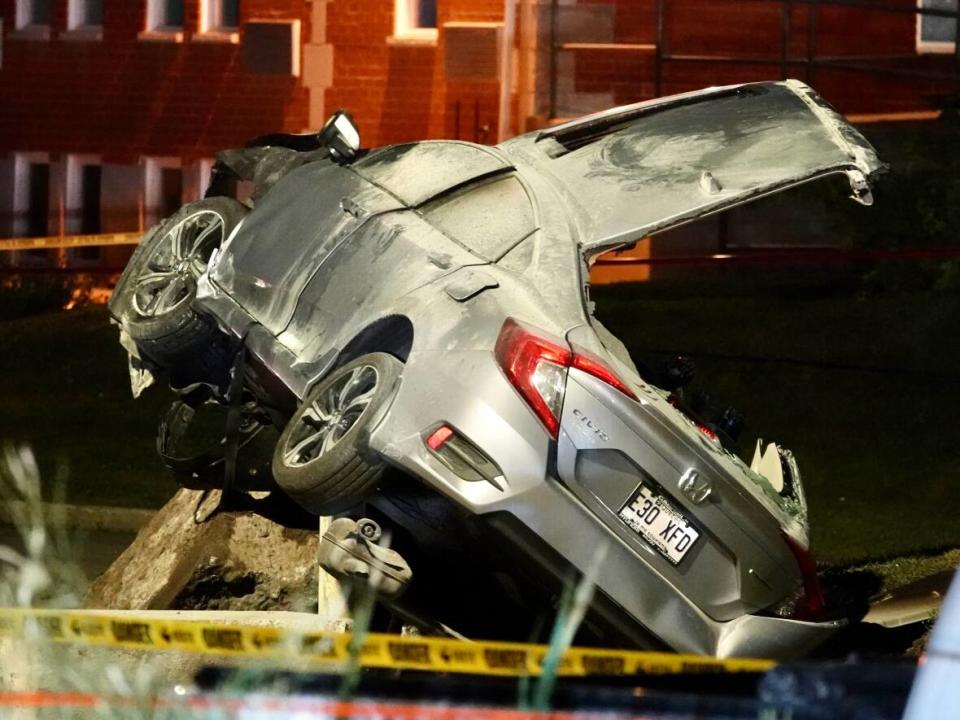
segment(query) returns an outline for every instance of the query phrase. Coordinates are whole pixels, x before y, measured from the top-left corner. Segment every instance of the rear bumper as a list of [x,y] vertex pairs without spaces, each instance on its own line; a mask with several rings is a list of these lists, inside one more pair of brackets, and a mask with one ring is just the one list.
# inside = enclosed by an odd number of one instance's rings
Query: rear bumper
[[[371,448],[477,516],[506,512],[551,547],[568,563],[583,573],[595,563],[597,547],[608,548],[597,579],[597,587],[639,625],[667,645],[679,651],[723,657],[752,656],[785,659],[804,654],[838,629],[839,623],[818,624],[749,615],[722,622],[708,616],[656,570],[642,560],[561,483],[552,476],[550,459],[553,449],[546,432],[498,368],[490,351],[414,352],[408,359],[399,391],[383,421],[370,435]],[[424,432],[442,422],[448,423],[488,453],[500,467],[506,480],[503,490],[485,482],[468,482],[457,477],[428,451],[424,442]]]

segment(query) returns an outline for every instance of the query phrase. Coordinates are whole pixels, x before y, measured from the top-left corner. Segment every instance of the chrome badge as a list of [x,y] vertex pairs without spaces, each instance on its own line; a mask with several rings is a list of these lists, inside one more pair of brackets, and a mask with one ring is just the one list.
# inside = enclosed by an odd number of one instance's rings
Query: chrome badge
[[680,478],[678,484],[681,491],[689,500],[695,504],[701,504],[710,496],[712,488],[709,480],[700,477],[699,473],[692,468],[686,470]]

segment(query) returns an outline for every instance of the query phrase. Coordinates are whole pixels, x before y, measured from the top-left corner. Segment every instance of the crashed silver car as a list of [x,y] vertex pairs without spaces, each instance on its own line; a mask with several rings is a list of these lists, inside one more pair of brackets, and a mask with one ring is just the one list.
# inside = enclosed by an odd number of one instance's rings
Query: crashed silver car
[[[774,444],[759,447],[751,465],[728,450],[715,430],[636,369],[624,347],[591,314],[588,267],[604,252],[769,194],[838,174],[847,176],[853,199],[869,205],[871,179],[884,167],[867,141],[806,85],[791,81],[715,88],[613,109],[489,147],[458,141],[426,141],[363,151],[348,115],[338,112],[318,135],[268,137],[219,156],[208,198],[185,207],[145,236],[110,301],[138,390],[164,372],[181,398],[161,427],[160,448],[189,484],[214,475],[240,488],[274,484],[314,515],[337,516],[321,543],[322,563],[342,578],[387,577],[382,594],[389,606],[434,628],[470,635],[537,637],[537,618],[551,618],[565,584],[586,576],[597,588],[580,636],[587,641],[727,656],[787,657],[803,654],[843,624],[823,617],[799,471],[792,453]],[[187,461],[171,449],[203,406],[227,407],[223,451]],[[243,204],[230,196],[239,182],[254,190]]]

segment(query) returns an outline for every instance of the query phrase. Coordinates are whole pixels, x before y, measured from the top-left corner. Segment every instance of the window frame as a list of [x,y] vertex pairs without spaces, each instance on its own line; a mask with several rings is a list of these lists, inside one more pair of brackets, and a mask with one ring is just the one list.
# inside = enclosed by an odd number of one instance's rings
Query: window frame
[[[84,169],[92,166],[99,167],[101,172],[99,202],[99,229],[96,234],[103,233],[103,172],[104,166],[100,155],[70,154],[66,156],[64,187],[64,235],[87,234],[83,227]],[[68,249],[67,254],[69,264],[77,266],[94,266],[102,260],[103,252],[101,246],[88,246]]]
[[[924,40],[922,34],[922,28],[925,17],[922,13],[917,13],[915,27],[915,46],[917,54],[954,54],[956,51],[956,40],[952,41],[932,41]],[[924,9],[924,0],[916,0],[917,9]],[[957,32],[957,28],[960,28],[960,20],[958,20],[955,30],[955,39]]]
[[199,31],[193,36],[193,40],[204,41],[214,41],[234,43],[239,43],[240,18],[241,14],[239,0],[237,0],[237,26],[223,25],[223,4],[225,0],[200,0],[200,8]]
[[419,23],[420,0],[394,0],[394,29],[392,39],[409,42],[436,43],[438,36],[438,26],[424,26]]
[[85,22],[86,10],[91,0],[68,0],[67,25],[66,31],[60,34],[63,39],[90,40],[102,40],[103,25],[102,16],[104,9],[104,4],[101,0],[101,21],[98,25]]
[[13,152],[14,162],[14,186],[13,191],[14,235],[26,237],[29,223],[30,199],[29,177],[30,165],[35,164],[45,164],[51,169],[48,184],[48,206],[47,233],[50,234],[50,208],[54,206],[53,199],[54,175],[49,154],[36,152]]
[[53,14],[53,0],[49,0],[47,23],[34,23],[33,18],[34,4],[35,0],[18,0],[15,5],[14,30],[10,37],[26,39],[48,40],[50,36],[51,22]]
[[175,42],[182,42],[184,38],[184,31],[187,20],[187,5],[185,0],[179,0],[183,3],[184,16],[182,25],[171,25],[161,22],[165,19],[165,6],[166,0],[147,0],[145,15],[145,29],[138,34],[138,39]]

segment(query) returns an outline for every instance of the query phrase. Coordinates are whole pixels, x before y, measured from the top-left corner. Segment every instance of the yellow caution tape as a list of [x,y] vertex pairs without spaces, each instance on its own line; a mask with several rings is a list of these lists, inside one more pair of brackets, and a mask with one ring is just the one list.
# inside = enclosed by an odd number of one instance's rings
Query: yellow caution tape
[[103,246],[114,245],[131,245],[138,244],[143,236],[142,232],[129,232],[127,233],[116,233],[41,237],[0,239],[0,251],[10,251],[69,248]]
[[[345,665],[351,661],[351,634],[331,632],[301,632],[270,627],[211,622],[204,620],[171,620],[96,611],[20,610],[0,610],[0,637],[34,637],[59,642],[148,650],[171,650],[226,656],[259,657],[276,661],[294,661],[311,665]],[[448,639],[435,637],[403,636],[372,633],[364,636],[355,661],[363,667],[506,676],[539,675],[549,648],[545,645]],[[587,648],[569,648],[562,657],[557,671],[561,676],[605,676],[647,674],[765,672],[775,665],[774,661],[758,659],[719,659],[697,655]]]

